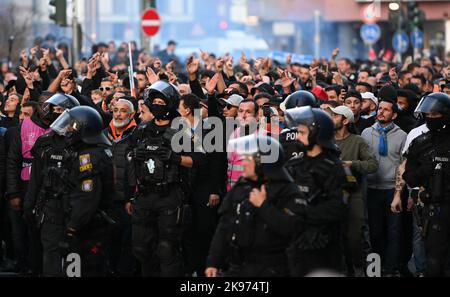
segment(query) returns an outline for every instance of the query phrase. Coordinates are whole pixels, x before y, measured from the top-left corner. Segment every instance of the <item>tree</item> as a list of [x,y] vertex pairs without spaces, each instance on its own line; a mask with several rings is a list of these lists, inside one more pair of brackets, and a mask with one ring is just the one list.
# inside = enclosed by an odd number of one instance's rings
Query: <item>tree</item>
[[33,16],[31,11],[23,9],[14,3],[11,3],[7,5],[0,5],[0,26],[2,33],[0,36],[0,44],[3,44],[0,48],[0,58],[8,58],[8,41],[12,35],[14,39],[11,55],[11,60],[16,66],[19,58],[20,51],[26,47],[27,41],[32,35],[32,22]]

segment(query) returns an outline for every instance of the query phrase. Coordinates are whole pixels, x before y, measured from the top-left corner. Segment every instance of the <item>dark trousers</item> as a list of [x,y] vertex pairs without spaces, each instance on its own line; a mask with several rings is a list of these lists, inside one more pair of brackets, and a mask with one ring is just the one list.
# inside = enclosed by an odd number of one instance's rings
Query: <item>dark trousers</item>
[[363,239],[363,227],[365,223],[364,212],[364,202],[361,196],[357,195],[359,196],[350,197],[349,202],[348,214],[347,219],[344,225],[344,245],[345,259],[347,267],[347,272],[350,274],[354,272],[354,268],[362,269],[364,266]]
[[112,229],[108,252],[110,274],[111,273],[116,276],[132,276],[136,269],[136,260],[132,252],[132,233],[131,216],[126,211],[125,206],[125,202],[121,201],[115,201],[111,210],[110,211],[111,218],[117,223],[113,230]]
[[11,234],[15,257],[17,262],[17,269],[21,272],[27,273],[30,267],[29,258],[29,252],[27,223],[22,216],[24,212],[13,210],[9,205],[9,216],[11,224]]
[[43,254],[43,275],[49,277],[55,277],[62,276],[62,257],[59,248],[59,243],[61,240],[65,229],[64,222],[64,211],[60,200],[49,200],[44,207],[44,221],[41,227],[41,239]]
[[372,251],[380,255],[382,263],[387,272],[393,272],[397,270],[399,261],[401,234],[400,230],[401,226],[400,219],[400,214],[393,213],[390,206],[394,195],[394,189],[382,190],[373,189],[369,188],[367,192],[367,204]]
[[434,205],[426,205],[423,213],[425,221],[424,222],[425,241],[426,261],[426,266],[425,275],[430,277],[445,276],[445,271],[448,259],[450,247],[450,206],[448,203],[440,206]]
[[[75,253],[79,255],[81,262],[80,261],[81,269],[81,277],[103,277],[107,276],[107,243],[110,237],[110,230],[109,226],[105,225],[102,226],[98,224],[90,224],[84,228],[82,232],[78,234],[75,240],[76,241],[70,249],[68,255]],[[64,264],[63,269],[63,273],[66,277],[69,271],[71,271],[70,265],[74,263],[69,262],[70,258],[68,257],[62,260]]]
[[332,242],[324,248],[316,250],[300,251],[291,251],[287,253],[290,254],[288,263],[289,263],[290,276],[297,277],[303,277],[310,273],[315,272],[319,270],[330,270],[338,272],[342,269],[343,259],[343,255],[341,247],[339,242]]
[[[13,259],[14,255],[14,250],[12,242],[11,233],[11,227],[9,215],[9,208],[8,201],[3,198],[3,193],[0,193],[0,265],[5,258]],[[3,241],[5,244],[5,251],[3,248]]]
[[289,276],[286,255],[279,255],[266,257],[263,255],[256,255],[250,259],[244,259],[243,263],[238,265],[232,263],[224,276],[228,277],[285,277]]
[[207,205],[209,202],[209,193],[207,185],[199,185],[193,188],[193,196],[190,203],[192,210],[192,220],[183,236],[183,242],[186,249],[186,261],[189,266],[190,272],[196,271],[198,276],[204,276],[204,272],[206,268],[206,260],[209,250],[210,244],[214,235],[217,223],[217,213],[218,205],[212,208]]
[[141,264],[142,272],[143,276],[151,276],[174,277],[182,275],[182,259],[180,251],[181,234],[180,221],[179,221],[183,195],[180,189],[176,187],[171,187],[167,194],[158,194],[150,193],[139,196],[135,203],[132,219],[132,235],[133,253]]

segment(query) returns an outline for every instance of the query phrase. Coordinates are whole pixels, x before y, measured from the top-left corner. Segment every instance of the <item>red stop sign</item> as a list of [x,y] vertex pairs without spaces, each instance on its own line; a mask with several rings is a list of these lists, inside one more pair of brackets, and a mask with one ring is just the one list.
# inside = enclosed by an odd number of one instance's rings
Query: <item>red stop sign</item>
[[159,16],[158,12],[154,9],[149,9],[144,12],[144,13],[142,17],[142,29],[145,34],[151,37],[156,35],[159,31],[161,24],[160,16]]

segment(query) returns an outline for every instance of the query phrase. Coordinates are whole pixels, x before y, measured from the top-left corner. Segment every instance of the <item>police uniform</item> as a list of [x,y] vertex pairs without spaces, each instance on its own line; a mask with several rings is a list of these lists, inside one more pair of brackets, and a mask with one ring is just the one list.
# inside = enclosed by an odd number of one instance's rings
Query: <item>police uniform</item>
[[[221,217],[211,245],[206,266],[210,267],[226,269],[226,276],[245,277],[255,277],[288,276],[288,263],[286,250],[298,225],[299,217],[295,215],[296,202],[302,197],[292,179],[283,166],[284,162],[284,152],[280,144],[273,138],[261,135],[251,135],[232,140],[229,144],[231,149],[240,155],[250,155],[255,162],[255,179],[241,177],[225,198],[219,210]],[[266,199],[258,208],[249,201],[253,189],[261,189],[263,185],[266,190]]]
[[132,218],[132,234],[133,252],[142,265],[142,272],[144,276],[180,276],[182,269],[182,260],[180,252],[181,231],[180,227],[181,209],[183,205],[184,196],[181,178],[181,164],[171,164],[163,155],[171,152],[171,139],[177,131],[171,130],[170,125],[159,126],[153,121],[142,125],[136,129],[132,137],[133,156],[130,174],[131,178],[135,177],[135,181],[131,180],[130,185],[136,184],[137,189]]
[[423,225],[422,232],[425,242],[425,249],[427,258],[425,276],[443,276],[448,262],[448,254],[450,247],[450,185],[449,181],[450,177],[450,96],[443,93],[432,93],[422,99],[415,112],[424,114],[435,112],[439,113],[443,116],[437,118],[425,117],[426,124],[430,131],[414,139],[407,151],[407,160],[403,177],[409,187],[421,187],[425,189],[419,196],[425,206],[423,210]]
[[425,237],[425,247],[427,254],[427,262],[425,275],[430,276],[443,276],[447,261],[447,255],[449,250],[450,228],[450,183],[448,183],[450,176],[450,134],[433,135],[431,131],[414,139],[408,151],[406,167],[403,177],[410,187],[422,186],[426,190],[421,196],[425,206],[423,213],[424,214],[423,233]]
[[102,276],[106,275],[106,243],[109,237],[111,227],[115,222],[111,220],[107,213],[111,206],[112,202],[112,195],[114,187],[113,180],[112,154],[109,147],[102,145],[82,145],[81,147],[75,148],[77,156],[75,161],[72,165],[70,181],[73,182],[73,187],[68,195],[69,212],[69,216],[66,228],[69,232],[75,230],[74,238],[64,238],[70,242],[67,253],[75,252],[80,255],[81,263],[81,274],[83,277],[90,276]]
[[[341,269],[343,259],[341,226],[345,218],[346,204],[343,194],[343,187],[346,181],[346,177],[334,139],[334,125],[330,116],[322,110],[313,108],[309,106],[296,108],[286,111],[286,119],[289,127],[293,129],[301,125],[308,127],[308,143],[298,142],[299,147],[303,152],[299,157],[291,159],[286,166],[304,197],[302,203],[298,204],[295,212],[302,222],[301,227],[296,230],[296,237],[291,244],[288,250],[291,276],[303,276],[319,268],[325,268],[337,270]],[[308,152],[313,152],[316,145],[321,149],[315,157],[308,156]]]
[[58,244],[62,237],[65,226],[64,218],[65,217],[63,196],[69,191],[68,185],[70,168],[75,159],[75,154],[67,145],[65,137],[60,136],[53,132],[39,138],[33,148],[32,154],[34,156],[30,181],[28,187],[26,202],[24,208],[27,213],[32,213],[38,228],[40,228],[40,238],[43,250],[43,272],[44,276],[62,276],[61,256]]
[[270,182],[266,184],[267,199],[260,208],[255,208],[248,200],[250,192],[255,188],[261,188],[261,183],[251,181],[241,178],[227,195],[219,211],[221,217],[212,242],[207,262],[207,267],[226,267],[230,263],[226,275],[237,277],[279,277],[288,275],[288,260],[285,252],[294,232],[297,218],[290,209],[295,208],[295,200],[301,198],[296,185],[288,180]]
[[73,262],[74,258],[66,256],[77,254],[80,259],[81,277],[98,276],[106,275],[106,245],[111,229],[115,223],[109,216],[108,212],[111,207],[114,190],[111,144],[103,133],[103,122],[99,113],[91,107],[81,106],[66,111],[52,124],[51,129],[60,135],[65,136],[74,153],[74,160],[70,165],[68,181],[69,191],[65,193],[63,200],[67,200],[64,211],[68,214],[64,233],[59,243],[60,251],[64,259],[63,272],[69,276],[70,268],[78,264]]
[[304,156],[290,160],[286,166],[293,177],[304,198],[302,205],[296,208],[296,213],[302,221],[301,228],[296,232],[297,236],[290,248],[291,276],[303,276],[315,269],[326,268],[337,270],[341,268],[343,254],[341,244],[341,228],[346,208],[343,199],[343,183],[345,176],[341,162],[333,152],[324,151],[321,155],[314,158]]

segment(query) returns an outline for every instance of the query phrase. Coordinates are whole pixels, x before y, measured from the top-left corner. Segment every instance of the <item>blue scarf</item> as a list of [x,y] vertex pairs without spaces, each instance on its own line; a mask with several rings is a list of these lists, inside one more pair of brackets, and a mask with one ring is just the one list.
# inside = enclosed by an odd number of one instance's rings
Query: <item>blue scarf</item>
[[394,123],[391,124],[384,128],[378,122],[376,128],[380,135],[379,144],[379,148],[378,148],[380,157],[381,156],[387,156],[388,154],[388,150],[387,133],[393,129],[394,127]]

